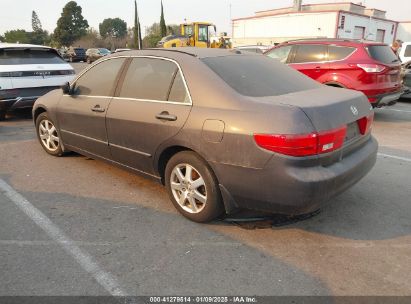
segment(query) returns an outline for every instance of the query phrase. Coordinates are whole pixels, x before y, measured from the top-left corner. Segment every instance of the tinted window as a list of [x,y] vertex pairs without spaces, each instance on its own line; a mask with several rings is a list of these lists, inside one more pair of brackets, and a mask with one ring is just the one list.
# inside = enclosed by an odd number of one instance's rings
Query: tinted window
[[180,71],[177,74],[172,87],[170,93],[168,100],[171,101],[187,103],[190,103],[190,100],[181,74]]
[[178,69],[175,63],[166,60],[147,58],[134,58],[128,69],[120,95],[120,97],[153,100],[166,101],[169,93],[171,83]]
[[288,57],[291,50],[292,46],[285,46],[277,48],[276,48],[268,52],[266,55],[272,58],[278,59],[280,62],[285,63],[287,62]]
[[345,47],[329,46],[329,61],[340,60],[344,59],[346,58],[356,50],[356,48],[352,47]]
[[411,57],[411,45],[407,45],[405,50],[404,55],[406,57]]
[[247,55],[235,55],[237,56],[215,57],[202,59],[202,61],[224,80],[228,85],[242,95],[255,97],[270,96],[274,96],[316,88],[320,85],[313,80],[296,71],[288,66],[266,57],[267,56]]
[[324,45],[311,45],[307,44],[305,45],[298,45],[297,49],[293,63],[319,62],[326,61],[326,46]]
[[93,67],[84,74],[76,81],[75,86],[75,94],[79,95],[98,96],[111,96],[112,91],[116,83],[117,76],[125,60],[124,58],[113,59],[104,61],[100,63]]
[[366,48],[370,56],[374,59],[383,63],[393,63],[399,61],[399,60],[393,51],[389,46],[383,45],[377,45],[373,46],[369,46]]
[[57,53],[51,50],[45,49],[47,50],[35,50],[29,49],[23,50],[16,50],[0,49],[0,65],[10,65],[33,64],[61,64],[65,62]]

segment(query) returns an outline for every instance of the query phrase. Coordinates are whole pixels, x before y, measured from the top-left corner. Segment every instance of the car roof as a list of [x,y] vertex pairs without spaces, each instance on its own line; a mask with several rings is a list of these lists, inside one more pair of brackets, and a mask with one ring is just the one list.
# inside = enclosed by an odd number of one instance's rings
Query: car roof
[[331,39],[322,38],[324,39],[319,38],[315,38],[311,39],[303,39],[286,41],[280,45],[293,44],[323,44],[347,46],[354,46],[373,45],[387,45],[387,44],[380,42],[363,40],[345,39],[335,39],[329,38]]
[[30,44],[26,44],[10,43],[0,43],[0,49],[5,48],[20,48],[24,49],[31,48],[36,48],[51,49],[51,47],[39,45]]
[[[226,56],[230,56],[238,54],[242,54],[240,50],[219,49],[207,48],[185,47],[178,47],[174,48],[169,48],[171,49],[163,48],[137,50],[125,51],[120,54],[115,54],[111,55],[112,57],[121,56],[142,56],[140,55],[150,56],[169,57],[171,58],[185,56],[190,56],[200,58],[221,57]],[[245,55],[249,55],[248,53]]]

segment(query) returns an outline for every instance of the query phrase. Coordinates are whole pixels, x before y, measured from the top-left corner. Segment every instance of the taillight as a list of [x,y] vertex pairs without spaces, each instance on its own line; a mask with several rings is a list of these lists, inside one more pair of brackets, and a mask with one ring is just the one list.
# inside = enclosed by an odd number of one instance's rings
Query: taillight
[[334,151],[342,147],[346,134],[347,126],[343,126],[332,130],[318,132],[314,132],[307,134],[301,134],[297,135],[293,134],[273,134],[254,134],[254,138],[258,146],[267,150],[286,155],[298,157],[308,156],[326,153]]
[[365,72],[370,73],[379,73],[385,70],[386,68],[385,66],[377,64],[357,64],[357,68],[358,67],[364,70]]
[[369,133],[371,131],[372,125],[374,118],[374,113],[373,111],[370,115],[362,118],[357,121],[359,129],[361,135],[365,135]]

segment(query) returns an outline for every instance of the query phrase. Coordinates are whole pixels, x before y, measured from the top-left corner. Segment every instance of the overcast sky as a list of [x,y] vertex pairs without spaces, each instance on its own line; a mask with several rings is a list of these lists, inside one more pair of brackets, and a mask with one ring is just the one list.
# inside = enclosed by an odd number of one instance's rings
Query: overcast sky
[[[255,11],[291,6],[294,0],[163,0],[166,23],[183,23],[185,18],[189,21],[206,21],[216,23],[219,32],[230,31],[230,10],[232,18],[244,17],[253,15]],[[0,34],[12,29],[20,29],[31,30],[31,15],[33,9],[37,12],[44,28],[49,31],[53,31],[64,6],[69,0],[0,0]],[[97,29],[100,22],[106,18],[113,18],[118,17],[126,21],[129,27],[133,25],[133,0],[79,0],[75,1],[83,8],[83,15],[88,21],[90,26]],[[369,7],[373,7],[387,11],[387,17],[398,21],[411,20],[411,0],[361,0]],[[137,0],[138,4],[141,24],[143,28],[159,21],[160,11],[160,0]],[[318,3],[343,2],[348,0],[336,1],[332,0],[303,0],[303,4]],[[355,3],[361,2],[354,0]]]

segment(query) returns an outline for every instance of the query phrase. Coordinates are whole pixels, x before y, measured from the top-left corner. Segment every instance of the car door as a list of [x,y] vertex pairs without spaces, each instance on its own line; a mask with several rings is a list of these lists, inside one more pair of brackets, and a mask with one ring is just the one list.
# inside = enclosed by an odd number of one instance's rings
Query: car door
[[327,45],[317,44],[298,44],[294,46],[292,51],[293,53],[289,65],[297,70],[314,79],[321,82],[321,78],[328,72],[329,67],[327,49]]
[[164,58],[142,57],[134,57],[125,72],[124,79],[110,105],[107,115],[107,129],[110,148],[113,159],[118,162],[138,170],[148,173],[153,173],[153,163],[152,158],[160,144],[177,134],[184,124],[190,112],[192,103],[191,98],[180,67],[173,61]]
[[103,61],[92,67],[78,78],[72,85],[72,91],[70,95],[64,95],[58,105],[57,115],[62,139],[65,144],[71,146],[76,147],[89,153],[107,158],[111,157],[110,156],[106,131],[105,120],[107,109],[111,100],[118,81],[118,77],[126,59],[124,58],[115,58]]

